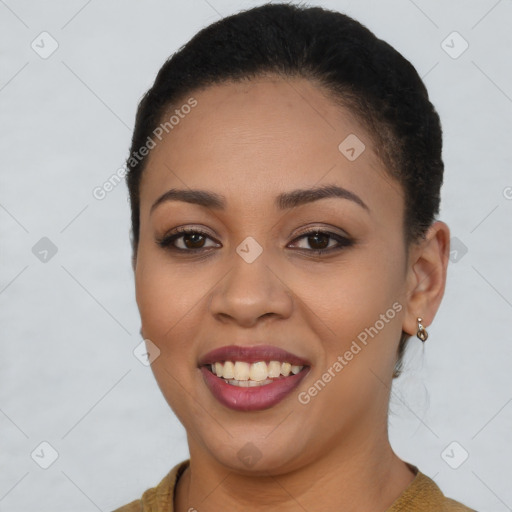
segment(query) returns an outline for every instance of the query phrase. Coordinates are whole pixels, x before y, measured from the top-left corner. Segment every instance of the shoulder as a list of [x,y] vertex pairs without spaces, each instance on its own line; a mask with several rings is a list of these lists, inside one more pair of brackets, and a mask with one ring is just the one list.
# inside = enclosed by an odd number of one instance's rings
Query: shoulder
[[476,511],[459,502],[445,496],[435,482],[430,478],[421,472],[414,466],[410,465],[416,471],[416,477],[386,512],[476,512]]
[[189,464],[189,459],[178,464],[170,470],[160,482],[154,487],[148,489],[143,493],[142,497],[116,509],[111,512],[164,512],[173,511],[173,505],[174,490],[179,477]]

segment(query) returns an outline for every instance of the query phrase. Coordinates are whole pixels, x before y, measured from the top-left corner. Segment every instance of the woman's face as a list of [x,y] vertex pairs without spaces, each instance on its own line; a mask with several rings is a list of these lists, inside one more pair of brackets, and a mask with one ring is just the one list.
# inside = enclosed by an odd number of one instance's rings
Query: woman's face
[[[198,102],[152,149],[140,188],[140,239],[135,269],[137,302],[140,310],[143,336],[161,351],[151,366],[165,398],[187,430],[191,455],[210,459],[238,471],[288,471],[325,456],[370,442],[385,431],[390,384],[406,308],[408,266],[403,236],[403,192],[377,159],[371,139],[349,112],[335,105],[318,87],[305,80],[260,80],[243,83],[215,85],[192,95]],[[176,194],[165,194],[172,190],[189,194],[188,202]],[[336,194],[313,192],[328,185]],[[176,233],[177,229],[200,230],[195,234]]]

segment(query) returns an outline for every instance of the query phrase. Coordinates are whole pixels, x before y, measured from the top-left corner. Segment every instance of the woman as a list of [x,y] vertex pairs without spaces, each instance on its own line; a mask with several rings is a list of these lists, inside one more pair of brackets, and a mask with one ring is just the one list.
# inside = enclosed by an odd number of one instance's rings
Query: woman
[[295,510],[353,511],[469,511],[467,507],[446,497],[432,480],[393,452],[388,439],[387,420],[391,381],[398,375],[408,337],[415,335],[424,343],[444,292],[449,251],[449,227],[437,219],[443,175],[441,126],[421,80],[409,62],[360,24],[339,12],[281,4],[267,4],[223,19],[201,31],[165,63],[139,106],[128,165],[136,297],[153,372],[163,395],[186,429],[191,460],[180,463],[156,486],[116,512],[142,511]]

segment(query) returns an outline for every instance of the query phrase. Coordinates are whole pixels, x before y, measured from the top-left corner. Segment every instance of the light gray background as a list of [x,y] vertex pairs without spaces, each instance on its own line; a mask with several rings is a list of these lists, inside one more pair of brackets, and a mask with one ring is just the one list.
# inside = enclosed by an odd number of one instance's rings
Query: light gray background
[[[0,275],[1,354],[0,359],[0,511],[108,511],[140,496],[144,490],[156,484],[174,464],[188,457],[185,434],[162,397],[150,371],[131,352],[141,342],[130,260],[127,188],[121,183],[100,202],[91,193],[123,165],[129,146],[136,105],[165,59],[202,27],[228,14],[264,2],[216,0],[165,1],[46,1],[0,0],[0,104],[1,108]],[[349,13],[399,50],[422,74],[443,122],[446,174],[441,218],[449,224],[460,248],[450,264],[446,295],[423,351],[420,340],[411,339],[405,372],[393,389],[389,432],[396,452],[436,480],[445,493],[483,512],[512,511],[511,469],[512,451],[511,321],[512,305],[512,250],[511,95],[512,1],[340,0],[312,3]],[[30,47],[43,30],[49,32],[60,47],[45,60]],[[455,30],[470,44],[456,60],[447,54],[440,43]],[[56,255],[42,263],[31,250],[42,237],[47,237],[59,248]],[[45,440],[58,452],[58,459],[45,471],[30,456],[42,463],[52,455],[48,448],[37,448]],[[466,450],[470,457],[456,470],[446,464],[460,459]],[[455,53],[463,41],[447,39]]]

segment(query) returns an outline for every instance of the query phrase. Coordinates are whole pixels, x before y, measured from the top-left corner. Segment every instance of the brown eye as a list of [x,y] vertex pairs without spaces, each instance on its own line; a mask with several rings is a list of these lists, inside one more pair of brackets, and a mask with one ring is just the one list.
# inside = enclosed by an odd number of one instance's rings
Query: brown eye
[[181,237],[186,248],[193,249],[202,248],[204,244],[205,240],[204,239],[204,235],[197,233],[192,233],[190,234],[182,235]]
[[[301,250],[318,254],[333,252],[352,245],[353,241],[348,238],[341,235],[329,232],[317,230],[313,230],[303,234],[295,240],[305,240],[309,247],[302,247]],[[329,246],[330,242],[334,242],[334,245]]]
[[307,240],[311,247],[316,250],[322,250],[327,248],[329,244],[329,240],[330,236],[324,233],[315,233],[311,235],[308,235]]
[[[184,253],[191,253],[198,252],[220,246],[212,240],[208,233],[198,229],[178,228],[175,232],[165,236],[161,239],[157,240],[159,246],[166,249]],[[307,247],[299,247],[300,250],[311,253],[318,254],[330,253],[352,245],[353,241],[346,237],[334,233],[318,230],[314,230],[303,234],[294,241],[306,240]],[[206,246],[208,240],[212,241],[214,245]]]
[[[204,231],[196,229],[179,228],[176,233],[167,235],[156,241],[160,247],[178,251],[189,252],[199,251],[213,246],[205,246],[206,240],[211,240],[210,236]],[[176,242],[181,243],[181,247],[176,244]]]

